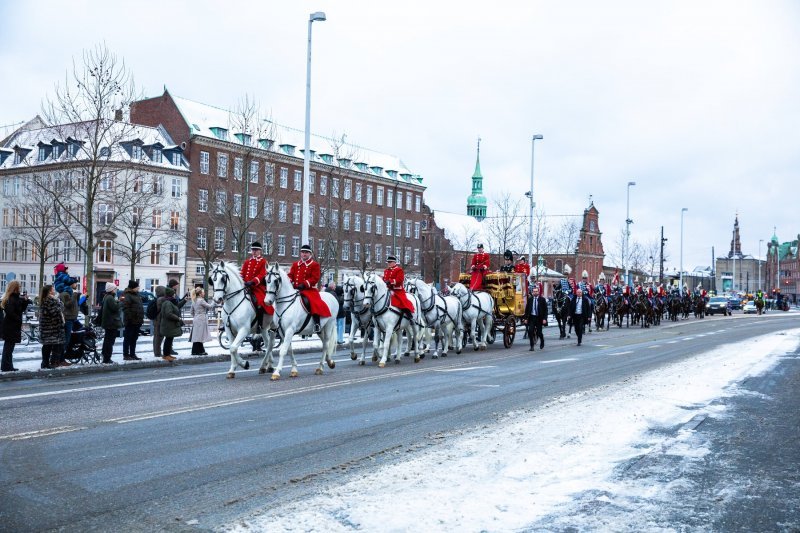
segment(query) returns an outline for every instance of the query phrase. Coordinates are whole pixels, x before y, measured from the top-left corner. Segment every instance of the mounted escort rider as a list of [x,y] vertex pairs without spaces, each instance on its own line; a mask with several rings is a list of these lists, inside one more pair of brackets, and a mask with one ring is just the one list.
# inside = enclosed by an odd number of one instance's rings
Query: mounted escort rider
[[391,305],[397,308],[402,312],[404,317],[413,323],[413,314],[415,310],[413,304],[409,299],[404,288],[404,284],[405,278],[403,269],[397,263],[396,257],[392,255],[387,257],[387,267],[384,271],[383,278],[387,287],[391,292]]
[[582,279],[577,286],[583,291],[583,294],[587,296],[590,301],[590,303],[593,307],[595,303],[594,298],[594,288],[588,279],[588,273],[585,269],[582,273]]
[[300,250],[300,260],[293,263],[288,274],[289,279],[291,280],[294,288],[299,291],[302,297],[307,298],[309,311],[314,322],[314,332],[318,334],[321,332],[320,321],[320,317],[330,317],[331,315],[329,307],[322,299],[317,287],[321,277],[321,269],[319,263],[312,258],[312,250],[309,244],[303,244]]
[[244,282],[245,286],[249,288],[255,302],[257,331],[261,330],[264,314],[274,315],[274,307],[265,303],[264,301],[266,294],[265,281],[267,273],[268,262],[262,255],[262,245],[258,242],[253,242],[250,246],[251,257],[246,260],[241,267],[240,274]]
[[483,244],[477,244],[477,253],[473,256],[471,264],[471,271],[470,290],[484,290],[485,276],[490,271],[490,258],[489,254],[484,253],[484,249]]

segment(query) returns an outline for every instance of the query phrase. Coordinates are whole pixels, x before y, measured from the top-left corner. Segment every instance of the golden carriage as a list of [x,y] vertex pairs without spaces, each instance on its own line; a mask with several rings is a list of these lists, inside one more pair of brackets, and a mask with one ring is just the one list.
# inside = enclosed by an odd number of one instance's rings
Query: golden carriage
[[[489,335],[489,343],[494,343],[498,331],[502,333],[504,347],[509,348],[513,343],[517,328],[520,324],[525,311],[527,286],[524,273],[491,272],[485,275],[485,290],[494,298],[493,325]],[[467,273],[460,273],[459,282],[469,288],[471,276]]]

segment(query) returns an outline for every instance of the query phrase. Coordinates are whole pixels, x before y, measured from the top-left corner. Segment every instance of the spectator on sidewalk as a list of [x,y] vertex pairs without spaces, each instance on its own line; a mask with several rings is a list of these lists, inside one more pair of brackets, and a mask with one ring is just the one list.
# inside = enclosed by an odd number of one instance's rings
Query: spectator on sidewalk
[[120,315],[120,303],[116,296],[118,288],[114,283],[106,282],[105,294],[102,303],[101,327],[105,330],[102,349],[103,364],[113,364],[112,358],[113,348],[116,339],[119,335],[119,331],[122,327],[122,321]]
[[155,287],[154,291],[156,299],[156,313],[155,317],[151,317],[151,331],[153,338],[153,351],[156,358],[161,358],[162,356],[161,347],[163,343],[163,336],[161,335],[159,323],[160,323],[159,316],[161,305],[165,297],[165,287],[160,285]]
[[47,369],[70,365],[63,359],[65,318],[63,312],[63,304],[57,294],[53,285],[47,284],[42,287],[39,297],[40,304],[39,313],[40,339],[42,344],[41,355],[41,369]]
[[14,280],[8,283],[6,290],[0,302],[0,306],[4,313],[2,328],[4,343],[0,368],[2,372],[18,371],[18,369],[13,367],[13,352],[15,345],[21,341],[21,333],[23,316],[28,306],[31,302],[27,297],[20,296],[20,281]]
[[336,323],[337,325],[337,344],[344,344],[344,340],[346,316],[347,314],[344,309],[344,296],[343,287],[339,286],[334,283],[332,283],[335,296],[339,305]]
[[80,309],[79,301],[81,296],[78,290],[78,281],[76,280],[71,286],[71,291],[60,292],[59,297],[64,307],[63,311],[65,323],[64,326],[64,350],[68,347],[71,340],[72,331],[75,329],[74,324],[78,318]]
[[172,355],[173,351],[173,341],[175,337],[181,336],[183,323],[178,307],[174,289],[168,286],[165,290],[165,296],[161,304],[159,315],[159,326],[161,334],[164,338],[164,343],[162,349],[162,359],[169,361],[173,361],[177,358]]
[[203,343],[210,341],[211,339],[208,326],[207,315],[208,311],[213,310],[214,306],[204,299],[205,294],[203,287],[197,287],[192,293],[192,313],[193,319],[190,340],[192,343],[192,355],[207,355]]
[[123,293],[121,301],[123,316],[123,359],[127,361],[142,360],[136,354],[136,345],[139,335],[140,329],[144,320],[144,310],[141,297],[139,293],[140,288],[139,283],[135,280],[130,280],[128,286]]

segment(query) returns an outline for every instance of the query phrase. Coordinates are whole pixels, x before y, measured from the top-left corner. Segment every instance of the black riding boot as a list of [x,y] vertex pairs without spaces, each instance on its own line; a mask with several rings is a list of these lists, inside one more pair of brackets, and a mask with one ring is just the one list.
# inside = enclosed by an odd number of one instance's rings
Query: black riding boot
[[317,314],[311,315],[314,322],[314,333],[318,333],[317,334],[321,333],[320,318]]
[[261,333],[262,327],[265,311],[262,306],[256,306],[256,333]]

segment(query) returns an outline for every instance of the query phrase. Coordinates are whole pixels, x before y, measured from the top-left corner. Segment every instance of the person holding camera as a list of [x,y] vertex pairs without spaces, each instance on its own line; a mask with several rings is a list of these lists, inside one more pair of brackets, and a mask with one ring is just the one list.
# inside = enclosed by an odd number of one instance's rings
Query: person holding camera
[[18,369],[13,367],[13,352],[15,345],[21,341],[21,332],[24,313],[31,302],[25,294],[20,295],[20,281],[13,280],[8,283],[5,293],[0,301],[0,308],[3,312],[1,332],[2,331],[4,342],[0,371],[5,372],[18,371]]

